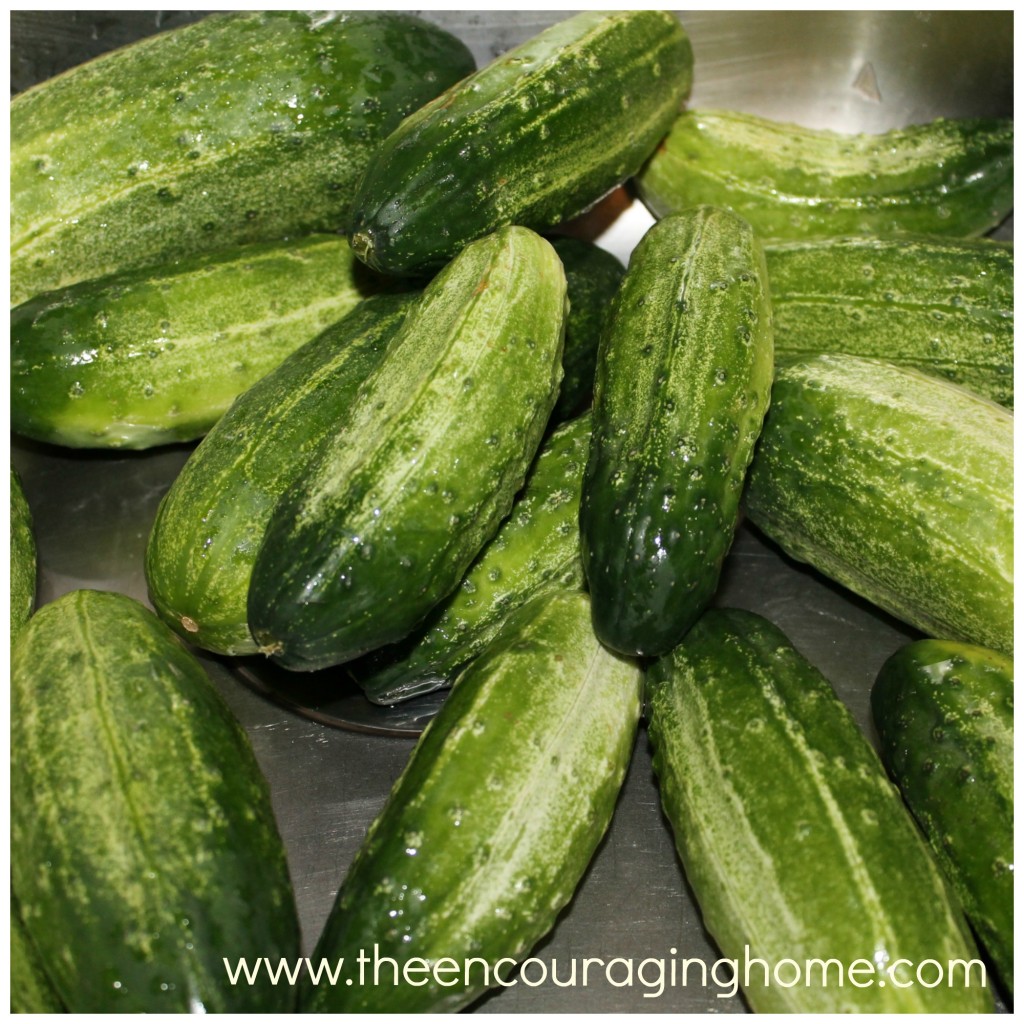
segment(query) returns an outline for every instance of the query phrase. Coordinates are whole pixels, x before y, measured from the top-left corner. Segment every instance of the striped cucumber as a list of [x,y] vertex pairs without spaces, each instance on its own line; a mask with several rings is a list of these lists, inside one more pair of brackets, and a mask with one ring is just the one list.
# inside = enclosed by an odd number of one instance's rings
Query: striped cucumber
[[244,733],[194,657],[149,610],[124,594],[75,590],[42,607],[27,624],[11,654],[11,861],[13,885],[26,928],[69,1012],[280,1012],[290,1010],[294,992],[261,979],[253,985],[230,985],[222,958],[297,957],[298,927],[284,849],[273,818],[267,787]]
[[510,616],[540,593],[583,588],[578,522],[580,495],[590,439],[591,415],[586,413],[558,428],[544,444],[511,511],[466,574],[458,588],[428,618],[424,626],[395,648],[385,648],[351,664],[349,671],[372,702],[389,705],[451,684],[460,668],[482,651],[494,638]]
[[66,446],[139,449],[202,437],[238,396],[282,361],[290,353],[344,315],[364,297],[383,287],[355,260],[345,240],[337,236],[319,235],[291,242],[255,244],[140,271],[131,271],[36,296],[11,312],[11,410],[13,430],[25,436]]
[[102,56],[17,95],[11,104],[11,303],[75,282],[239,244],[343,228],[356,182],[376,146],[408,114],[474,69],[473,57],[459,40],[437,27],[406,13],[273,11],[219,13]]
[[31,513],[20,478],[12,465],[10,473],[10,635],[12,643],[32,614],[35,606],[38,571],[37,549]]
[[[826,679],[797,652],[777,627],[749,612],[713,608],[702,616],[678,648],[648,669],[647,713],[661,800],[707,928],[726,958],[762,960],[738,977],[754,1012],[991,1012],[992,1004],[969,932],[936,864],[876,755]],[[918,984],[915,971],[926,960],[949,972],[940,988]],[[793,985],[794,966],[802,978]]]
[[248,602],[249,623],[260,647],[288,668],[308,670],[336,665],[406,636],[457,586],[474,558],[507,514],[540,444],[560,383],[566,300],[564,272],[551,245],[528,229],[510,226],[468,246],[429,285],[393,340],[386,357],[360,389],[350,413],[315,454],[307,472],[275,508],[254,564]]
[[52,984],[36,949],[23,923],[16,899],[12,895],[10,919],[10,1010],[12,1014],[63,1013],[65,1008]]
[[765,252],[771,288],[776,355],[783,358],[826,352],[840,352],[881,359],[940,375],[1012,409],[1014,350],[1013,288],[1014,245],[989,239],[954,239],[937,236],[906,236],[898,238],[858,237],[798,241],[767,246]]
[[594,244],[574,237],[562,236],[549,239],[564,266],[570,310],[566,323],[562,385],[552,416],[552,422],[562,422],[577,415],[591,403],[599,343],[610,309],[611,302],[625,274],[625,269],[616,256]]
[[346,414],[363,380],[375,369],[417,295],[378,295],[365,300],[339,322],[297,350],[278,367],[240,396],[192,453],[161,503],[147,545],[146,570],[150,599],[162,619],[194,645],[222,654],[243,655],[258,651],[247,622],[247,597],[254,559],[273,509],[301,476],[313,450],[335,431],[337,421]]
[[657,656],[675,646],[711,599],[737,523],[743,482],[769,398],[773,368],[770,300],[762,250],[748,224],[727,211],[702,207],[663,219],[651,228],[635,249],[601,343],[594,404],[594,428],[581,505],[582,557],[592,599],[597,635],[614,649],[627,654]]
[[750,471],[745,501],[748,517],[791,556],[812,566],[886,611],[930,635],[955,639],[1013,653],[1013,416],[1006,409],[945,380],[880,361],[840,355],[822,355],[790,363],[776,373],[770,408]]
[[1013,207],[1013,121],[1009,119],[939,119],[874,135],[815,130],[728,110],[689,110],[682,113],[636,180],[641,199],[657,218],[700,203],[726,207],[748,220],[762,238],[791,239],[859,234],[885,235],[897,232],[931,233],[954,236],[981,235],[1001,222]]
[[[569,901],[610,821],[632,751],[639,716],[642,675],[635,665],[610,653],[594,638],[586,594],[564,593],[541,598],[520,610],[490,647],[459,678],[450,696],[427,728],[347,873],[313,957],[335,963],[343,956],[350,982],[304,988],[298,1002],[303,1012],[451,1012],[466,1006],[484,991],[497,970],[505,980],[513,965],[552,927],[561,908]],[[421,973],[410,984],[391,984],[386,972],[380,985],[356,977],[356,958],[364,952],[394,959],[403,971],[419,958],[433,965],[475,958],[469,976]]]
[[1013,664],[1010,658],[984,648],[948,640],[919,640],[900,649],[885,662],[871,692],[871,709],[881,742],[882,759],[929,840],[936,857],[960,899],[968,917],[1011,994],[1013,987],[1014,852],[1013,805]]
[[370,161],[353,200],[350,239],[357,254],[371,266],[388,273],[413,274],[443,266],[466,243],[512,222],[542,232],[579,214],[635,172],[668,129],[690,88],[693,50],[676,14],[663,11],[583,11],[545,30],[452,87],[405,120],[382,144]]

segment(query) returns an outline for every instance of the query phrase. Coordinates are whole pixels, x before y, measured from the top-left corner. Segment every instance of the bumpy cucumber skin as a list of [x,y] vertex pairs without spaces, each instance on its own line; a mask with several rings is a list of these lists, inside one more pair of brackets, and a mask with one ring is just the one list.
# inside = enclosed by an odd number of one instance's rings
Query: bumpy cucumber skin
[[239,244],[311,232],[343,230],[357,180],[376,146],[411,112],[475,69],[473,58],[463,43],[438,27],[402,12],[328,12],[270,11],[211,15],[195,24],[154,36],[70,70],[13,98],[11,110],[11,303],[73,282]]
[[[493,970],[499,958],[520,959],[549,929],[572,895],[608,825],[632,751],[639,716],[642,674],[636,665],[612,655],[594,638],[586,595],[565,593],[538,599],[522,609],[491,646],[459,677],[452,693],[421,738],[348,873],[314,955],[334,962],[342,955],[352,974],[359,951],[393,957],[401,964],[409,958],[483,957]],[[480,967],[473,968],[471,986],[339,984],[300,991],[300,1009],[306,1012],[451,1012],[464,1007],[484,991]],[[505,979],[513,966],[507,961],[499,969]]]
[[234,400],[293,351],[351,310],[361,299],[385,287],[355,259],[343,237],[320,234],[288,243],[259,243],[144,270],[127,272],[36,296],[11,312],[11,412],[13,429],[24,436],[69,447],[142,449],[202,437]]
[[839,352],[886,360],[945,377],[1012,409],[1013,403],[1014,328],[1013,307],[1013,244],[989,239],[956,239],[932,236],[854,237],[801,241],[766,246],[765,253],[771,287],[776,360],[825,352]]
[[[874,752],[830,686],[771,623],[749,612],[713,608],[703,615],[679,647],[647,670],[647,714],[662,805],[673,829],[678,850],[708,930],[724,954],[743,963],[744,949],[770,963],[836,958],[844,971],[857,960],[893,968],[905,988],[882,975],[868,987],[838,984],[834,968],[826,985],[763,985],[763,973],[754,965],[744,994],[754,1012],[992,1012],[992,1001],[975,967],[971,985],[928,989],[914,982],[913,968],[924,960],[970,960],[976,956],[970,934],[925,843]],[[894,963],[900,957],[911,961],[910,970]]]
[[566,299],[564,271],[551,245],[528,229],[512,226],[469,245],[430,284],[396,336],[385,359],[360,389],[350,414],[317,453],[306,474],[275,509],[254,565],[248,603],[249,624],[261,648],[289,669],[312,670],[339,664],[408,635],[456,585],[508,512],[538,449],[560,385]]
[[876,135],[840,133],[811,129],[726,110],[690,110],[683,112],[636,179],[640,197],[656,218],[702,203],[726,207],[748,220],[763,239],[791,239],[859,234],[930,233],[962,237],[983,234],[1003,221],[1013,206],[1013,121],[1008,119],[936,120]]
[[881,742],[882,759],[929,840],[937,858],[1009,992],[1013,992],[1013,862],[1013,663],[1007,656],[973,645],[930,639],[906,645],[884,662],[871,693],[871,709]]
[[20,478],[12,466],[10,472],[10,635],[12,644],[31,615],[35,606],[38,571],[38,557],[31,513]]
[[11,857],[13,886],[27,928],[61,998],[71,1012],[288,1011],[294,999],[289,986],[229,984],[222,957],[292,957],[298,954],[298,926],[284,850],[273,818],[267,787],[244,733],[192,655],[152,613],[130,597],[97,591],[74,591],[42,607],[27,624],[12,653]]
[[769,410],[748,477],[746,504],[747,517],[785,550],[890,613],[930,635],[961,640],[1013,654],[1013,415],[1002,407],[940,378],[879,361],[841,355],[823,355],[792,362],[777,371]]
[[10,923],[10,988],[11,998],[10,1011],[14,1014],[34,1014],[67,1012],[52,984],[22,921],[16,899],[12,896]]
[[580,553],[578,520],[583,474],[590,442],[591,417],[589,412],[559,427],[545,442],[510,513],[477,558],[456,590],[428,618],[424,626],[395,648],[386,648],[350,665],[349,672],[372,702],[388,705],[452,684],[459,669],[488,646],[511,615],[538,595],[552,591],[582,589],[584,580]]
[[542,231],[577,215],[636,172],[673,121],[691,85],[693,49],[677,17],[669,11],[585,11],[557,23],[444,92],[407,119],[384,142],[369,163],[354,199],[349,237],[357,254],[374,268],[393,274],[414,274],[441,267],[468,242],[511,222]]
[[566,327],[563,360],[563,378],[558,400],[552,413],[552,423],[560,423],[581,413],[591,402],[600,339],[609,315],[611,303],[625,274],[625,268],[616,256],[594,244],[574,237],[562,236],[549,239],[564,266],[569,302],[569,311]]
[[334,432],[338,419],[347,413],[363,380],[375,369],[416,298],[416,293],[377,295],[363,301],[350,314],[299,349],[237,399],[190,456],[161,503],[148,541],[145,568],[150,598],[161,619],[194,645],[224,655],[256,654],[258,648],[247,623],[247,599],[253,564],[266,527],[278,501],[289,492],[319,444]]
[[650,229],[634,252],[601,343],[595,393],[593,434],[581,505],[582,558],[592,598],[597,635],[614,649],[629,655],[660,656],[676,644],[711,599],[738,520],[742,485],[769,399],[773,369],[770,302],[763,253],[748,224],[727,211],[704,207],[663,219]]

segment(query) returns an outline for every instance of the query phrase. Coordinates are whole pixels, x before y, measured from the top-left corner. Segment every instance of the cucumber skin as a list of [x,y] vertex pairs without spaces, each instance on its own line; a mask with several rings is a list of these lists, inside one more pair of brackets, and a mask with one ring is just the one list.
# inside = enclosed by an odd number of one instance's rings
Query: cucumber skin
[[930,635],[962,640],[1013,654],[1013,416],[1006,409],[942,379],[880,361],[841,355],[823,355],[791,362],[777,371],[769,410],[748,476],[746,511],[749,519],[793,558],[808,564],[896,617]]
[[26,437],[70,447],[140,449],[199,438],[208,431],[236,397],[279,364],[290,353],[348,312],[363,298],[385,287],[357,262],[343,237],[322,235],[281,243],[260,243],[79,284],[37,296],[11,311],[12,370],[11,407],[13,429]]
[[349,237],[357,254],[376,269],[399,276],[439,269],[467,243],[511,222],[543,232],[582,212],[636,172],[672,122],[691,86],[693,61],[691,44],[677,17],[669,11],[584,11],[552,26],[444,92],[407,119],[384,141],[367,166],[353,203]]
[[245,735],[195,659],[154,615],[130,597],[98,591],[74,591],[42,607],[28,623],[12,654],[11,860],[13,885],[28,930],[69,1012],[289,1011],[295,994],[285,985],[230,986],[221,957],[297,957],[298,926],[284,850],[272,814],[267,787]]
[[10,922],[10,990],[11,996],[10,1013],[17,1014],[64,1013],[66,1009],[53,987],[21,919],[16,899],[12,895]]
[[611,302],[625,274],[625,268],[617,257],[594,244],[574,237],[562,236],[549,239],[563,264],[566,275],[569,309],[566,325],[562,384],[552,416],[552,423],[560,423],[580,414],[591,403],[599,343],[609,314]]
[[506,516],[539,447],[560,383],[566,304],[564,271],[550,244],[528,229],[512,226],[467,246],[428,286],[393,341],[387,357],[361,387],[350,414],[315,455],[302,481],[275,508],[254,564],[248,604],[249,624],[260,647],[289,669],[312,670],[339,664],[407,636],[459,583],[472,561]]
[[32,614],[35,606],[38,573],[37,549],[33,527],[32,516],[20,478],[12,465],[10,473],[10,636],[12,644]]
[[880,737],[882,759],[932,846],[932,850],[1011,995],[1013,990],[1013,804],[1013,660],[987,649],[945,640],[921,640],[901,648],[885,662],[871,691],[872,715]]
[[145,567],[150,599],[161,618],[190,643],[222,655],[256,654],[258,648],[247,623],[247,598],[256,553],[276,504],[298,480],[317,445],[333,433],[337,419],[348,411],[360,384],[379,363],[417,295],[381,295],[365,299],[346,316],[300,348],[238,398],[191,455],[160,504],[147,546]]
[[682,113],[635,181],[642,200],[655,217],[705,203],[729,208],[749,221],[762,239],[791,239],[859,234],[884,235],[905,232],[961,236],[981,235],[1000,223],[1013,208],[1013,121],[1008,119],[937,120],[875,135],[850,135],[811,129],[726,110],[689,110]]
[[[378,944],[381,955],[396,958],[483,957],[492,964],[500,957],[520,958],[552,927],[559,911],[570,899],[608,825],[630,759],[639,718],[642,675],[637,667],[602,648],[593,635],[586,595],[565,593],[538,599],[520,611],[489,649],[468,667],[419,742],[347,874],[313,957],[354,963],[357,953]],[[301,1012],[454,1012],[484,992],[477,967],[472,988],[340,985],[300,991]]]
[[676,645],[711,599],[737,523],[743,482],[769,399],[773,369],[770,295],[761,247],[747,224],[727,211],[704,207],[666,218],[654,225],[635,249],[601,343],[594,404],[594,428],[581,505],[582,557],[593,604],[597,635],[613,649],[629,655],[658,656]]
[[[713,608],[699,620],[679,647],[647,669],[647,720],[662,803],[673,830],[678,850],[708,929],[725,956],[742,960],[744,949],[774,965],[779,959],[836,958],[846,967],[861,958],[872,961],[878,951],[919,964],[923,959],[969,960],[976,955],[969,933],[924,842],[874,752],[826,680],[793,647],[777,627],[750,612]],[[833,982],[821,987],[748,986],[743,993],[754,1012],[992,1012],[992,998],[977,988],[839,987]]]
[[783,359],[830,351],[883,359],[942,376],[1012,409],[1014,350],[1013,288],[1014,244],[986,239],[954,239],[937,236],[912,236],[900,238],[853,237],[801,241],[765,246],[772,297],[776,358]]
[[18,94],[11,105],[11,303],[76,281],[236,245],[319,231],[342,231],[357,180],[375,147],[407,115],[476,67],[467,47],[447,32],[407,13],[273,11],[221,13],[107,54]]
[[386,648],[350,665],[349,672],[372,702],[387,705],[451,685],[459,670],[492,641],[509,617],[536,596],[553,591],[582,589],[584,581],[580,553],[578,520],[580,496],[591,431],[591,417],[589,411],[559,427],[545,442],[508,516],[474,562],[457,589],[428,618],[425,625],[396,648]]

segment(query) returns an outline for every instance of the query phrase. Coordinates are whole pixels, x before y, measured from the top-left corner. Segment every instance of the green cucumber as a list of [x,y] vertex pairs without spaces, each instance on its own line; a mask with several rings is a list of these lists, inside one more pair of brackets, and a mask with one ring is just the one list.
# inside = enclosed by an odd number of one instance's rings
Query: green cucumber
[[385,358],[360,389],[351,410],[317,452],[304,475],[275,508],[254,563],[248,603],[249,622],[258,644],[287,668],[310,670],[336,665],[406,636],[457,586],[474,558],[507,514],[540,444],[560,383],[566,300],[564,271],[551,245],[527,228],[507,227],[466,247],[430,284],[394,339]]
[[1002,407],[949,382],[912,369],[853,356],[823,355],[792,362],[777,372],[769,411],[749,474],[746,501],[747,517],[791,556],[810,565],[891,614],[930,635],[961,640],[1013,654],[1013,415]]
[[[642,675],[637,666],[606,651],[593,635],[586,594],[564,593],[541,598],[522,608],[490,647],[463,674],[422,737],[346,875],[312,959],[342,962],[349,983],[306,985],[298,1001],[303,1012],[452,1012],[468,1005],[494,981],[494,971],[505,981],[514,963],[551,929],[560,910],[570,899],[609,824],[632,751],[639,716]],[[355,961],[362,953],[371,960],[392,957],[399,972],[451,958],[459,965],[454,976],[419,971],[408,984],[392,984],[386,964],[376,985],[370,969],[360,981]],[[474,961],[467,978],[459,968],[470,957]]]
[[1013,991],[1014,846],[1013,735],[1013,664],[1010,658],[985,648],[944,640],[928,640],[914,642],[898,650],[883,664],[871,693],[871,709],[881,742],[882,759],[926,835],[939,862],[1008,989]]
[[615,650],[632,655],[659,656],[675,646],[711,599],[737,524],[743,481],[768,402],[773,370],[771,310],[763,252],[749,225],[728,211],[702,206],[655,223],[635,249],[601,343],[594,401],[594,426],[581,506],[582,558],[592,598],[597,635]]
[[586,413],[558,428],[544,444],[511,511],[470,568],[457,589],[431,614],[424,625],[396,648],[384,648],[350,665],[349,672],[372,702],[388,705],[452,684],[457,671],[490,643],[510,616],[536,596],[551,591],[583,588],[578,522],[580,496],[590,437],[591,415]]
[[139,271],[130,271],[37,296],[11,311],[11,413],[13,430],[25,436],[70,447],[139,449],[202,437],[239,395],[282,361],[290,353],[344,315],[364,297],[384,287],[355,260],[345,240],[337,236],[321,235],[290,242],[259,243]]
[[382,144],[369,162],[353,202],[349,237],[356,253],[372,267],[391,274],[415,274],[443,266],[464,244],[512,222],[542,232],[584,211],[636,171],[671,124],[690,88],[693,50],[676,15],[667,11],[586,11],[555,24],[452,87],[405,120]]
[[[739,963],[738,980],[754,1012],[992,1012],[993,1002],[967,926],[928,848],[875,753],[826,679],[794,649],[780,629],[751,612],[712,608],[696,623],[679,647],[655,663],[647,672],[647,713],[660,795],[686,873],[708,930],[724,955]],[[929,960],[945,973],[940,987],[925,986],[936,972]]]
[[11,860],[13,885],[28,932],[63,1002],[72,1013],[139,1012],[280,1012],[290,1010],[294,992],[261,979],[255,985],[229,983],[223,959],[298,956],[298,924],[283,846],[274,821],[267,787],[244,732],[193,656],[142,604],[118,593],[75,590],[42,607],[27,624],[11,654]]
[[18,473],[12,466],[10,470],[10,637],[12,643],[32,614],[35,606],[38,574],[38,558],[31,511]]
[[253,563],[267,523],[278,501],[297,483],[313,450],[335,431],[337,420],[347,412],[362,381],[377,367],[416,295],[378,295],[364,300],[347,316],[293,353],[282,364],[240,395],[188,459],[161,503],[148,542],[145,567],[150,599],[163,620],[194,645],[225,655],[246,655],[258,651],[247,622],[247,599]]
[[916,367],[954,381],[1012,409],[1013,405],[1014,326],[1013,311],[1013,244],[986,239],[952,239],[939,236],[908,236],[899,238],[855,237],[798,241],[767,246],[765,252],[771,288],[776,357],[786,358],[825,352],[843,352]]
[[576,416],[589,405],[592,397],[599,342],[609,313],[611,301],[618,289],[626,271],[617,257],[594,244],[574,237],[561,236],[549,239],[563,265],[566,275],[569,310],[566,326],[563,360],[563,378],[559,396],[552,414],[552,422],[559,423]]
[[859,234],[885,235],[897,232],[931,233],[954,236],[980,235],[999,224],[1013,207],[1013,121],[1009,119],[939,119],[874,135],[817,130],[727,110],[690,110],[683,112],[636,179],[642,201],[657,218],[700,203],[726,207],[748,220],[762,238],[791,239]]
[[99,57],[17,95],[11,103],[11,303],[78,281],[250,242],[273,240],[308,232],[343,230],[356,183],[374,148],[410,113],[476,67],[466,46],[444,30],[406,13],[269,11],[217,14]]
[[11,996],[10,1011],[14,1014],[62,1013],[66,1011],[46,972],[45,968],[23,923],[16,899],[12,895],[10,919],[10,992]]

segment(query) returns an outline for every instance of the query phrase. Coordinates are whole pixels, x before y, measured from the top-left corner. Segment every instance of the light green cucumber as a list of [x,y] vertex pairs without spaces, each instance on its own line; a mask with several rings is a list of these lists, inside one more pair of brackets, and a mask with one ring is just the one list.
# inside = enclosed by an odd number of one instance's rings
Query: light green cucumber
[[46,972],[43,964],[22,921],[16,899],[12,895],[10,921],[10,1013],[18,1014],[62,1013],[66,1011]]
[[[631,755],[639,716],[642,675],[637,666],[608,652],[592,634],[588,598],[581,592],[540,597],[522,609],[483,654],[466,669],[422,737],[348,871],[313,956],[335,963],[342,957],[351,983],[303,987],[298,1005],[303,1012],[453,1012],[466,1006],[495,983],[495,972],[506,981],[514,966],[550,929],[575,890],[608,826]],[[400,972],[420,958],[432,965],[450,957],[459,965],[454,975],[421,973],[409,984],[374,983],[369,971],[360,984],[356,958],[362,953],[395,959]],[[460,965],[472,957],[472,967],[464,974]]]
[[35,606],[38,576],[37,546],[33,529],[32,516],[19,475],[12,465],[10,472],[10,627],[12,644],[31,615]]

